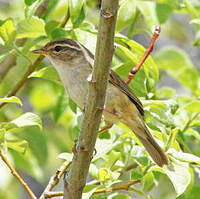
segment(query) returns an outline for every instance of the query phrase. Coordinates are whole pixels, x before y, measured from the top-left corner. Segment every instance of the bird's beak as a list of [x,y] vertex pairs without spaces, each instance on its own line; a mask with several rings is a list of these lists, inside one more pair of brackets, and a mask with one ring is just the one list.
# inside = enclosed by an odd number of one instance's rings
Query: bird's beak
[[50,54],[50,52],[49,51],[42,48],[41,49],[37,49],[32,51],[32,52],[37,54],[46,55]]

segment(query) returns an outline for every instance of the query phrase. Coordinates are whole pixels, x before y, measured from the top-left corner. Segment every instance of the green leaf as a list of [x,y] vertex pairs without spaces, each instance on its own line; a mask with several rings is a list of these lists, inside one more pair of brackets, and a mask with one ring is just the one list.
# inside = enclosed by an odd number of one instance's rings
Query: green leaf
[[67,152],[59,154],[58,158],[70,161],[72,161],[73,157],[73,154],[72,153],[68,153]]
[[177,159],[181,161],[192,163],[199,164],[200,166],[200,157],[194,155],[189,153],[179,152],[172,148],[168,150],[169,155],[170,154]]
[[28,146],[28,144],[26,140],[22,140],[20,141],[7,141],[7,145],[9,149],[10,148],[20,153],[24,154],[25,153]]
[[159,23],[156,12],[156,3],[154,2],[141,1],[137,1],[137,6],[140,11],[145,19],[145,20],[150,32],[152,32],[152,30],[158,23],[159,25]]
[[13,96],[11,97],[0,98],[0,102],[3,103],[16,103],[22,106],[22,102],[21,101],[18,97]]
[[56,28],[58,27],[59,23],[59,22],[53,20],[48,22],[45,24],[45,30],[47,35],[51,35],[52,31]]
[[43,0],[25,0],[27,1],[26,6],[24,10],[25,17],[28,19],[30,19],[34,14],[42,1]]
[[118,159],[119,161],[119,159],[121,155],[121,153],[120,152],[116,152],[113,150],[112,150],[109,155],[108,160],[105,165],[106,168],[111,169],[112,169],[112,168],[115,164]]
[[68,32],[63,29],[64,28],[54,28],[56,29],[52,30],[51,34],[51,38],[53,39],[64,38],[67,36]]
[[1,148],[5,140],[5,133],[6,133],[5,129],[0,129],[0,150],[1,152]]
[[27,112],[16,119],[11,121],[10,123],[13,124],[15,124],[17,128],[18,127],[21,128],[19,127],[32,126],[38,126],[41,130],[42,126],[42,122],[38,115],[35,114],[30,112]]
[[164,87],[160,88],[160,89],[156,91],[156,96],[160,99],[169,98],[169,99],[173,97],[175,93],[175,90],[170,87]]
[[174,47],[170,47],[162,50],[161,50],[155,54],[154,58],[156,63],[159,67],[161,69],[167,71],[167,73],[179,81],[182,85],[183,86],[190,89],[190,90],[198,95],[199,93],[198,83],[199,79],[198,73],[196,69],[193,66],[191,61],[185,52],[178,48]]
[[68,104],[68,99],[66,95],[65,89],[63,88],[62,87],[62,91],[61,91],[57,100],[57,102],[54,108],[53,113],[55,121],[59,121],[58,120],[60,117],[64,112],[65,111]]
[[195,40],[193,44],[195,46],[199,46],[200,44],[200,30],[198,31],[197,31],[195,36]]
[[110,180],[111,175],[108,169],[104,168],[100,168],[102,169],[99,169],[98,173],[98,177],[99,181],[104,182],[108,180],[109,178]]
[[97,185],[86,185],[83,190],[83,192],[82,199],[87,199],[91,198],[91,197],[93,194],[98,188],[99,187],[101,186]]
[[70,16],[70,18],[73,24],[73,27],[76,28],[81,24],[85,17],[85,1],[83,0],[69,0]]
[[197,19],[193,19],[189,22],[192,24],[200,24],[200,18],[195,18]]
[[164,171],[171,181],[174,187],[177,194],[177,196],[181,195],[187,188],[190,183],[191,179],[191,175],[189,171],[189,169],[187,165],[186,166],[178,164],[176,164],[172,162],[168,167],[163,167],[163,169]]
[[57,84],[61,85],[60,79],[58,74],[55,68],[51,66],[47,67],[45,67],[37,71],[35,71],[29,75],[29,78],[36,77],[51,81],[56,83]]
[[29,146],[28,148],[34,157],[37,161],[40,166],[45,166],[48,158],[48,157],[47,138],[48,134],[47,132],[43,133],[35,126],[29,126],[31,127],[27,127],[24,129],[20,129],[20,136],[22,137],[28,142]]
[[194,100],[196,101],[193,101],[189,103],[184,106],[184,109],[190,113],[200,113],[200,101],[198,100]]
[[38,0],[26,0],[24,1],[26,5],[30,6],[32,4],[36,1]]
[[131,179],[134,180],[142,178],[144,174],[143,173],[140,169],[141,168],[137,169],[139,168],[134,168],[136,169],[131,170]]
[[142,179],[142,186],[144,191],[147,192],[151,191],[152,189],[155,185],[153,172],[149,172],[146,174],[145,175]]
[[8,44],[12,44],[10,43],[14,42],[16,36],[16,32],[13,19],[9,18],[8,19],[2,22],[0,26],[0,36],[5,43]]
[[28,20],[26,19],[19,22],[17,26],[17,38],[25,38],[23,37],[29,38],[33,38],[41,36],[46,34],[45,31],[44,25],[44,21],[43,20],[38,18],[39,17],[32,16],[34,17],[32,17]]
[[136,6],[135,2],[134,2],[131,0],[125,0],[127,1],[123,1],[119,8],[118,13],[116,25],[116,30],[114,31],[119,32],[123,29],[129,25],[133,22],[133,19],[135,15],[136,10]]
[[161,128],[158,130],[161,130],[162,128],[171,127],[169,126],[174,127],[174,121],[173,117],[171,113],[170,107],[170,103],[168,104],[166,102],[157,100],[153,101],[154,100],[149,100],[144,102],[144,109],[146,114],[145,117],[145,121],[154,129],[156,129]]
[[[116,52],[116,53],[121,59],[121,60],[125,63],[118,66],[114,67],[114,69],[121,77],[124,81],[126,79],[128,74],[132,68],[136,66],[139,62],[141,57],[144,55],[145,49],[139,44],[131,40],[130,40],[123,38],[116,38],[117,45]],[[158,80],[159,75],[158,70],[152,58],[148,57],[147,59],[140,70],[136,73],[133,79],[130,83],[129,85],[137,96],[143,96],[143,97],[147,95],[147,93],[153,93],[155,92],[156,84]]]
[[71,109],[74,113],[77,113],[77,106],[74,101],[70,98],[69,99],[69,105]]
[[165,23],[168,18],[169,17],[173,10],[168,4],[163,4],[157,3],[156,6],[156,11],[159,22],[161,24]]

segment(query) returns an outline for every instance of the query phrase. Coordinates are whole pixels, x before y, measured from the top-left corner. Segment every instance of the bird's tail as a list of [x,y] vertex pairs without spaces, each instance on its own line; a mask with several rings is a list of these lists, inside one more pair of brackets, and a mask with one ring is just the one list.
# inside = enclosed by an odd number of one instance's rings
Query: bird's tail
[[[161,148],[156,142],[149,131],[146,126],[143,128],[139,130],[146,131],[141,133],[138,132],[136,132],[134,131],[136,135],[142,143],[146,149],[147,151],[155,162],[157,164],[161,167],[166,164],[167,166],[168,162],[168,159],[166,155]],[[144,135],[145,132],[145,136],[140,136],[142,135],[140,134]]]

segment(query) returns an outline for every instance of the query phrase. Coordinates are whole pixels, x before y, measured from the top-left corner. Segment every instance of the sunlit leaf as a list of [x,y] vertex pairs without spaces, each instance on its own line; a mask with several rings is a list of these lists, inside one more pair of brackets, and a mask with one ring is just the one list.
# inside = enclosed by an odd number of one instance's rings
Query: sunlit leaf
[[188,88],[193,92],[197,94],[199,94],[198,84],[199,78],[197,70],[193,67],[192,63],[187,54],[180,49],[175,47],[170,47],[162,50],[161,50],[155,54],[154,58],[156,62],[160,69],[168,71],[167,72],[167,73],[179,81],[184,87]]
[[35,71],[29,75],[29,78],[36,77],[44,79],[55,82],[57,84],[61,85],[60,79],[58,73],[57,73],[55,68],[50,66],[49,67],[45,67],[37,71]]
[[33,38],[38,37],[44,35],[46,35],[44,27],[44,22],[43,20],[38,18],[34,16],[29,19],[29,20],[27,19],[20,21],[17,26],[17,38],[24,38],[22,37]]
[[200,157],[198,157],[194,155],[189,153],[179,152],[175,150],[172,148],[170,149],[169,149],[168,153],[170,154],[177,159],[181,161],[192,163],[199,164],[200,166]]
[[0,102],[3,103],[16,103],[22,106],[22,102],[21,101],[18,97],[13,96],[11,97],[0,98]]
[[13,42],[14,42],[16,34],[16,32],[13,19],[9,18],[8,19],[2,22],[0,26],[0,36],[5,43],[10,44]]
[[171,6],[167,4],[163,4],[159,3],[157,4],[156,5],[156,11],[159,22],[161,24],[165,23],[165,22],[168,18],[172,12],[173,10]]
[[110,173],[109,170],[105,168],[101,168],[100,170],[99,168],[98,175],[99,181],[103,182],[108,180],[109,178],[110,180],[111,175],[110,177]]
[[146,193],[147,192],[151,191],[154,186],[155,186],[154,177],[153,173],[151,172],[149,172],[146,174],[145,175],[142,179],[142,183],[143,189]]
[[27,112],[16,119],[11,121],[11,122],[9,123],[14,124],[18,127],[33,126],[38,126],[41,130],[42,126],[42,122],[39,116],[33,113],[29,112]]
[[191,113],[200,113],[200,100],[197,100],[193,101],[189,103],[184,106],[184,109]]
[[24,1],[26,5],[30,6],[32,4],[36,1],[38,0],[26,0]]
[[18,141],[7,141],[7,145],[9,149],[10,148],[20,153],[24,154],[28,146],[28,144],[26,140],[22,140]]
[[68,161],[72,161],[73,155],[72,153],[68,153],[67,152],[59,154],[59,156],[57,156],[61,159],[68,160]]
[[158,24],[159,24],[159,23],[156,12],[156,6],[155,2],[145,1],[137,1],[137,6],[140,11],[145,19],[145,20],[150,32],[152,32],[153,28]]
[[121,153],[120,152],[116,152],[113,150],[112,150],[109,155],[108,160],[106,163],[105,167],[111,169],[112,169],[112,168],[115,164],[118,159],[119,161],[119,159],[121,155]]
[[116,30],[114,31],[118,32],[122,30],[122,29],[126,27],[131,23],[133,22],[133,19],[135,15],[136,7],[136,3],[131,0],[125,0],[127,1],[123,1],[119,8],[118,13],[116,26]]
[[163,169],[171,181],[175,189],[177,196],[181,195],[187,188],[190,183],[191,179],[191,174],[190,176],[189,168],[180,164],[176,164],[172,162],[167,168],[165,166]]
[[71,20],[73,24],[73,27],[76,28],[79,26],[84,19],[85,17],[85,1],[83,0],[69,0],[70,16]]

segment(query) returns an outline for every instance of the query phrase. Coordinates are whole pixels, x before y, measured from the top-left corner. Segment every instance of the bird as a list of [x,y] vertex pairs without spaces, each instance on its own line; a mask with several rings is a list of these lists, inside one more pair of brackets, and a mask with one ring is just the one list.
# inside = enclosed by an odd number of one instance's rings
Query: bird
[[[145,123],[143,119],[144,114],[144,110],[141,102],[136,96],[131,89],[120,77],[120,76],[111,69],[110,71],[106,93],[105,104],[103,111],[104,120],[107,125],[107,127],[111,127],[113,124],[122,123],[129,127],[135,134],[144,146],[149,154],[157,165],[161,167],[168,164],[168,159],[165,153],[157,143],[151,134]],[[57,39],[49,42],[43,47],[39,49],[34,50],[31,52],[43,55],[48,58],[57,71],[63,84],[68,94],[73,101],[82,109],[84,109],[86,104],[88,88],[88,77],[91,75],[94,64],[94,56],[85,46],[78,42],[74,40],[67,38]]]

